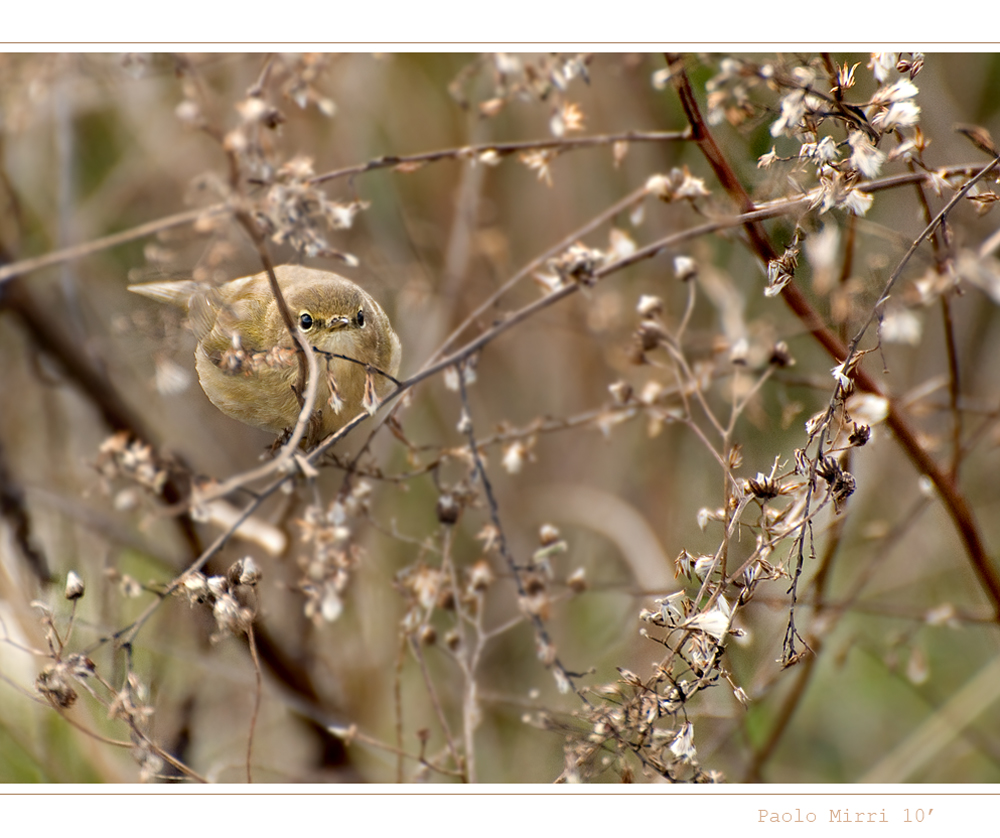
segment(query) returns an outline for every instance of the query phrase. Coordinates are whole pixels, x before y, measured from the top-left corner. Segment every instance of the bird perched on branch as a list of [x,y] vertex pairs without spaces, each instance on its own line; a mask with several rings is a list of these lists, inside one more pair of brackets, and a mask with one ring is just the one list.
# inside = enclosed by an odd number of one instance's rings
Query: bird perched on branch
[[[128,290],[185,309],[197,340],[196,368],[203,391],[220,411],[242,422],[280,435],[295,426],[301,409],[299,346],[293,339],[265,272],[212,287],[190,280],[156,282],[130,285]],[[284,264],[274,270],[292,322],[316,353],[319,371],[314,412],[303,441],[310,447],[365,410],[372,414],[383,396],[391,391],[401,358],[401,344],[381,306],[355,282],[328,271]]]

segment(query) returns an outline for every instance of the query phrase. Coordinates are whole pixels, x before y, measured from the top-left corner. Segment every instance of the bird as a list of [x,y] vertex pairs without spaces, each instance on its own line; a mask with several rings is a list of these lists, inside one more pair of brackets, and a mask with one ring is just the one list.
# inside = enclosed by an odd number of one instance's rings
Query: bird
[[[289,332],[265,271],[211,287],[191,279],[130,284],[127,290],[185,310],[196,339],[195,366],[202,389],[213,404],[225,414],[248,425],[282,435],[295,426],[300,412],[298,346]],[[357,283],[332,272],[295,265],[280,265],[273,269],[292,320],[317,355],[319,372],[314,413],[301,444],[310,448],[365,410],[371,413],[383,397],[392,390],[401,360],[401,343],[382,307]]]

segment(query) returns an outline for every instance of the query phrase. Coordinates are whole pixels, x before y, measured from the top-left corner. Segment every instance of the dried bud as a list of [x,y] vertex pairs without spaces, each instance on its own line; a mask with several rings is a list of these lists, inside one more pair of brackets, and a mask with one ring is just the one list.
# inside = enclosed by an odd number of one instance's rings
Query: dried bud
[[535,573],[526,573],[523,582],[526,593],[530,596],[534,596],[544,592],[546,588],[545,580],[541,574]]
[[228,593],[230,589],[229,583],[227,578],[222,576],[217,575],[207,578],[206,583],[209,592],[213,597],[218,598]]
[[664,305],[662,299],[656,296],[648,295],[642,295],[639,299],[637,306],[638,313],[645,318],[652,318],[661,315],[664,310]]
[[206,578],[201,572],[187,573],[183,578],[181,588],[179,589],[191,604],[200,603],[206,601],[210,594]]
[[547,523],[542,525],[539,531],[539,540],[542,546],[546,547],[558,542],[561,536],[560,531],[553,525]]
[[435,607],[442,610],[454,610],[456,606],[456,600],[455,593],[449,584],[439,589],[437,599],[435,603]]
[[439,496],[436,508],[437,517],[440,522],[447,525],[452,525],[456,523],[460,515],[461,508],[453,495],[449,493],[444,493]]
[[778,367],[783,368],[793,366],[795,361],[791,355],[786,341],[779,341],[774,345],[769,359],[769,363]]
[[262,576],[261,571],[252,558],[248,556],[236,562],[230,569],[230,583],[251,586],[255,586],[260,580]]
[[585,569],[581,567],[575,570],[566,580],[568,586],[575,594],[583,593],[589,587],[585,575]]
[[579,242],[570,246],[564,253],[548,261],[547,265],[565,282],[573,281],[586,286],[592,286],[596,281],[595,273],[604,262],[605,256],[599,250],[588,248]]
[[633,392],[631,385],[624,381],[618,381],[611,384],[608,388],[616,404],[625,405],[631,397]]
[[505,447],[502,459],[502,464],[505,470],[511,474],[518,474],[521,470],[529,452],[528,447],[524,442],[519,440],[513,442]]
[[65,591],[65,599],[72,601],[82,598],[85,592],[85,586],[83,581],[79,575],[74,571],[70,571],[67,576]]
[[425,625],[421,627],[419,634],[419,642],[423,645],[429,646],[436,643],[437,637],[436,629],[430,625]]
[[697,277],[697,266],[694,260],[686,256],[676,256],[674,262],[675,277],[682,282],[687,282]]
[[639,325],[636,331],[637,341],[643,352],[647,352],[659,346],[661,342],[666,338],[666,333],[662,325],[655,321],[646,319],[642,321]]
[[213,607],[213,614],[218,628],[221,634],[240,634],[245,633],[253,622],[253,613],[250,609],[241,607],[236,599],[230,594],[226,593],[218,598]]
[[480,592],[485,590],[494,582],[494,576],[489,563],[484,557],[472,565],[469,571],[469,576],[468,583],[470,588],[475,591]]
[[38,691],[55,706],[65,709],[73,705],[77,699],[78,695],[68,679],[64,664],[54,664],[42,671],[36,679],[35,686]]

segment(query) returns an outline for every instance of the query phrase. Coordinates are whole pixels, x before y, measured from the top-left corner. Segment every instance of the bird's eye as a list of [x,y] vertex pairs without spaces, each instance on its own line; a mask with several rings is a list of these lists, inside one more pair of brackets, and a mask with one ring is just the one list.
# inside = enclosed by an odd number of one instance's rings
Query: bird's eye
[[302,312],[300,315],[299,322],[300,328],[304,331],[309,331],[313,326],[314,322],[312,316],[307,312]]
[[358,327],[364,327],[365,323],[365,315],[363,309],[359,309],[355,318],[355,322]]

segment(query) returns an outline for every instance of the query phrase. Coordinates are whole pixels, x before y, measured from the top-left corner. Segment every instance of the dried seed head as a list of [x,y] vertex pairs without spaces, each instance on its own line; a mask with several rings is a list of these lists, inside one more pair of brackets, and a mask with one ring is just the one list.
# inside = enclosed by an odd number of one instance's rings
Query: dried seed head
[[65,664],[60,663],[51,665],[41,672],[35,681],[35,686],[39,693],[55,705],[64,709],[71,707],[75,702],[78,696],[76,691],[70,683],[66,669]]
[[547,265],[559,277],[565,282],[576,282],[586,286],[592,286],[596,281],[595,272],[605,263],[605,255],[597,249],[589,248],[579,242],[572,245],[568,249],[558,256],[547,261]]
[[251,557],[247,556],[234,564],[236,581],[241,585],[254,586],[259,582],[262,577],[260,569]]
[[218,597],[213,607],[213,614],[218,628],[221,634],[245,634],[253,621],[253,613],[250,609],[240,606],[236,599],[230,594],[226,593]]
[[767,500],[772,499],[780,494],[780,488],[775,480],[759,472],[758,471],[757,477],[746,480],[744,484],[745,490],[760,500]]
[[71,570],[67,576],[65,591],[65,597],[67,600],[74,601],[83,597],[85,590],[84,582],[76,572]]
[[856,481],[852,474],[842,469],[839,463],[833,457],[822,457],[818,463],[816,469],[817,474],[828,483],[836,512],[841,512],[848,497],[855,491]]
[[871,429],[868,425],[855,422],[853,425],[853,430],[849,436],[849,442],[851,446],[859,447],[863,446],[869,441],[871,433]]
[[230,589],[228,579],[223,576],[217,575],[207,578],[206,583],[209,592],[212,597],[218,598],[228,593]]

